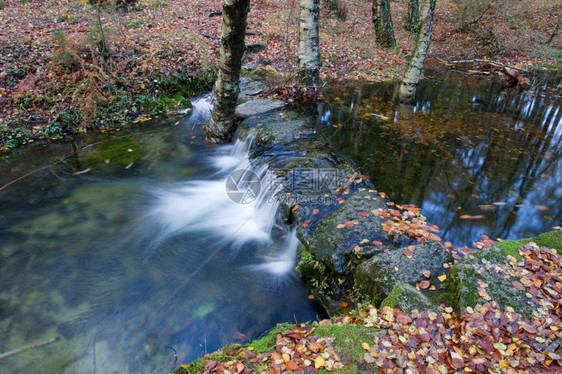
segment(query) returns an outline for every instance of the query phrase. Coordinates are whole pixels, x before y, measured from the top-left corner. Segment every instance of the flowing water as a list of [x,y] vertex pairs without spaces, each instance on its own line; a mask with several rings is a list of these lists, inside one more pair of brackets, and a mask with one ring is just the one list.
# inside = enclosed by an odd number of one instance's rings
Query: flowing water
[[[87,140],[91,145],[74,154],[72,144],[29,147],[12,154],[0,167],[0,373],[163,373],[224,345],[260,336],[277,322],[314,320],[316,311],[293,268],[298,244],[294,230],[278,220],[275,204],[268,198],[275,190],[250,188],[253,182],[264,187],[273,177],[263,165],[255,165],[248,159],[248,142],[215,147],[205,143],[202,126],[208,119],[208,101],[204,98],[194,101],[194,111],[183,120],[148,123],[128,131]],[[491,82],[450,76],[437,76],[421,85],[413,105],[396,105],[392,99],[393,87],[386,85],[328,89],[318,126],[335,147],[354,161],[376,186],[397,202],[421,205],[429,223],[440,225],[444,239],[463,246],[483,234],[512,238],[538,234],[560,224],[562,201],[562,133],[560,99],[537,92],[509,91]],[[252,169],[252,178],[243,180],[229,178],[236,169]],[[378,114],[389,118],[385,123],[374,119]]]
[[[298,241],[293,230],[276,220],[277,205],[267,199],[269,192],[266,188],[242,204],[232,201],[225,189],[227,178],[236,168],[254,169],[256,177],[264,181],[271,177],[263,165],[251,165],[248,155],[249,142],[217,147],[205,144],[201,124],[207,120],[209,105],[205,98],[197,101],[189,118],[172,126],[146,125],[142,131],[131,132],[113,140],[101,139],[76,158],[70,158],[28,176],[0,191],[0,285],[0,354],[32,345],[32,349],[0,359],[0,373],[98,373],[165,372],[225,345],[258,337],[279,322],[305,321],[315,319],[315,309],[294,270]],[[33,168],[22,155],[17,166],[3,169],[3,175],[29,172]],[[38,155],[28,150],[31,165]]]
[[[429,72],[431,79],[421,84],[411,105],[397,104],[394,99],[394,85],[382,84],[348,88],[328,88],[320,120],[320,129],[328,138],[334,147],[353,160],[364,173],[369,175],[376,188],[385,192],[395,203],[420,205],[429,223],[438,225],[441,229],[440,236],[456,245],[469,245],[483,234],[492,238],[512,239],[533,236],[560,226],[562,218],[562,114],[560,92],[562,76],[558,74],[547,79],[539,76],[532,86],[522,90],[507,89],[498,81],[450,73]],[[389,120],[381,121],[381,115]]]

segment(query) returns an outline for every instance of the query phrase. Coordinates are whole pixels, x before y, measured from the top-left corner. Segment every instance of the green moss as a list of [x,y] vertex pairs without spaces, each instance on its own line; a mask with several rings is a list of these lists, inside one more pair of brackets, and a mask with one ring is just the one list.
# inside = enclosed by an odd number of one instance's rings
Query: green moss
[[224,353],[224,350],[230,349],[233,350],[237,349],[240,346],[236,345],[232,345],[224,348],[216,352],[210,354],[198,359],[191,363],[190,363],[188,368],[181,367],[176,370],[172,371],[171,374],[183,374],[198,373],[202,373],[206,371],[206,369],[204,365],[206,360],[207,361],[227,362],[233,359],[233,357]]
[[161,96],[160,100],[160,104],[167,110],[174,110],[183,109],[191,107],[191,103],[189,97],[185,96],[185,92],[177,92],[173,94],[165,94]]
[[[476,282],[472,283],[468,283],[463,280],[467,277],[476,277],[477,273],[476,269],[462,266],[457,264],[451,269],[446,283],[447,293],[447,297],[449,301],[448,305],[454,308],[456,312],[461,312],[461,310],[466,304],[471,306],[476,305],[478,299],[476,286]],[[461,303],[461,293],[463,297],[463,299]],[[463,291],[462,287],[466,287]]]
[[274,328],[268,332],[266,336],[260,339],[253,341],[245,346],[250,349],[255,353],[263,353],[273,351],[275,350],[275,343],[276,335],[281,332],[291,329],[295,325],[287,324],[279,324]]
[[[373,344],[374,336],[378,334],[384,333],[384,331],[371,328],[359,325],[331,325],[323,326],[315,325],[315,336],[321,336],[334,337],[335,350],[339,355],[344,366],[341,370],[334,372],[346,374],[356,373],[360,371],[357,364],[362,364],[365,351],[361,346],[362,342]],[[368,368],[371,373],[376,368],[373,366]],[[320,370],[319,373],[329,373],[325,370]]]
[[406,283],[398,283],[387,297],[381,303],[380,307],[388,306],[392,308],[397,308],[408,313],[413,309],[438,311],[436,307],[421,291]]
[[531,240],[537,244],[537,245],[546,247],[554,249],[558,252],[562,249],[562,230],[555,230],[553,231],[547,232],[539,235]]
[[532,238],[528,238],[517,240],[504,241],[499,243],[494,246],[498,248],[506,255],[510,255],[519,260],[521,259],[518,249],[523,246],[532,241],[536,243],[537,245],[554,249],[558,251],[562,250],[562,231],[558,230],[554,230],[549,232],[543,233],[536,237]]
[[512,256],[518,260],[522,259],[517,249],[521,246],[525,246],[524,245],[531,241],[531,239],[520,239],[522,240],[512,241],[504,241],[499,243],[494,246],[498,248],[507,256],[508,255]]

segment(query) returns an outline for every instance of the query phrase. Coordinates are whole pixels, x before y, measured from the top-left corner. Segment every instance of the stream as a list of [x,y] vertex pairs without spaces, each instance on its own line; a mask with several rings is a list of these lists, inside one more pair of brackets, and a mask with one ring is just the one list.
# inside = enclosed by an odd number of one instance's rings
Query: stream
[[[253,169],[257,178],[271,178],[266,166],[251,165],[248,156],[249,141],[223,146],[206,145],[201,125],[207,121],[210,108],[206,97],[194,101],[193,114],[175,124],[151,123],[116,138],[102,137],[76,159],[68,159],[31,175],[0,192],[0,236],[1,248],[0,271],[0,354],[60,337],[56,342],[0,359],[1,373],[164,373],[226,345],[255,339],[280,322],[308,321],[316,318],[316,311],[294,269],[298,242],[294,231],[276,218],[277,204],[268,201],[269,191],[264,189],[249,201],[236,202],[225,191],[226,179],[234,169]],[[26,167],[17,166],[29,171],[38,156],[29,150]]]
[[[206,144],[202,128],[209,115],[208,97],[193,99],[193,111],[184,118],[162,118],[114,134],[100,134],[76,140],[78,155],[69,142],[45,146],[38,144],[14,152],[0,164],[0,373],[165,373],[222,346],[258,338],[279,322],[302,322],[317,319],[317,309],[294,269],[298,241],[293,228],[285,225],[276,214],[277,205],[269,199],[275,190],[249,188],[230,178],[237,169],[252,170],[251,182],[263,186],[275,178],[264,165],[255,165],[247,155],[251,140],[220,146]],[[377,189],[384,192],[398,204],[412,203],[420,206],[429,223],[439,225],[443,239],[461,247],[479,239],[481,234],[509,239],[531,236],[560,226],[562,211],[562,114],[559,96],[543,94],[545,82],[539,81],[532,90],[508,90],[488,80],[433,72],[432,77],[420,86],[413,105],[395,104],[392,85],[328,86],[316,126],[330,144],[367,174]],[[560,75],[550,80],[556,86]],[[253,194],[237,194],[239,189]]]

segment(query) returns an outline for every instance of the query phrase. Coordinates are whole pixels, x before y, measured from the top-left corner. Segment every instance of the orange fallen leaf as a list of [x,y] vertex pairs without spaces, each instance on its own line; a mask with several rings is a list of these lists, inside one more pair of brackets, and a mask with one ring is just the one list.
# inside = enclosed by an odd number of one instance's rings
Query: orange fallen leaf
[[293,211],[291,212],[295,212],[299,207],[298,203],[297,205],[293,206],[291,210]]
[[290,360],[286,363],[287,368],[293,371],[298,370],[298,365],[294,362]]
[[405,257],[410,258],[412,258],[413,254],[410,251],[404,250],[403,249],[402,253]]
[[318,214],[320,210],[316,208],[314,210],[313,208],[312,214],[314,215]]
[[376,246],[380,246],[384,244],[383,243],[379,241],[374,240],[372,243],[372,244]]
[[424,270],[420,273],[426,278],[430,278],[431,272],[428,270]]

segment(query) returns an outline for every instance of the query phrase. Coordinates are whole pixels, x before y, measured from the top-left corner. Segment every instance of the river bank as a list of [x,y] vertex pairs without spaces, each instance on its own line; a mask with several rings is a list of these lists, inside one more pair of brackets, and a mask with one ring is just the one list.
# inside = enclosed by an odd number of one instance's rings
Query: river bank
[[[129,9],[106,7],[96,9],[78,2],[67,0],[46,4],[41,0],[26,1],[5,1],[0,13],[0,150],[4,152],[31,141],[60,139],[75,134],[94,131],[103,132],[145,119],[150,115],[187,108],[188,98],[199,92],[210,90],[213,82],[220,29],[219,2],[207,0],[192,1],[187,7],[183,1],[139,1]],[[545,1],[532,4],[502,5],[486,10],[480,17],[462,11],[462,4],[443,2],[438,5],[432,53],[442,59],[469,59],[493,56],[503,63],[522,67],[535,66],[560,67],[557,51],[562,40],[558,34],[546,45],[556,25],[553,8],[557,3]],[[375,47],[369,3],[342,1],[342,7],[332,10],[326,7],[322,14],[321,47],[323,54],[322,79],[343,79],[376,81],[396,79],[401,73],[413,45],[413,36],[401,28],[407,3],[403,0],[392,4],[398,45],[394,51]],[[249,19],[247,44],[266,45],[245,56],[244,65],[247,70],[259,69],[279,75],[284,83],[292,74],[295,64],[298,15],[291,0],[253,3]]]

